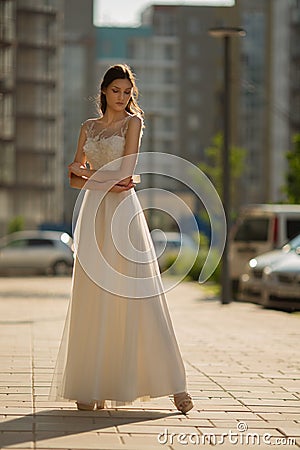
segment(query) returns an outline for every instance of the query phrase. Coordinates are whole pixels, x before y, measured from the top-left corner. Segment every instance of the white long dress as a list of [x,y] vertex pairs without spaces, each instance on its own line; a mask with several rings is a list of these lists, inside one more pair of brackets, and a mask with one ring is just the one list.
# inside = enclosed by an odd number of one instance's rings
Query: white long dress
[[[75,234],[78,238],[78,247],[73,273],[71,297],[49,397],[53,400],[76,400],[86,403],[103,400],[111,400],[111,406],[130,404],[137,399],[145,400],[186,391],[186,377],[183,363],[174,332],[162,286],[159,270],[147,224],[135,190],[133,189],[120,193],[107,192],[103,197],[103,192],[95,190],[86,190],[77,221]],[[119,128],[95,134],[93,126],[88,127],[87,138],[84,148],[88,162],[93,169],[99,168],[123,155],[126,132],[131,115],[119,123]],[[128,257],[124,253],[132,251],[132,245],[145,255],[138,261]],[[90,227],[92,222],[95,230],[96,245],[91,233]],[[143,295],[142,285],[147,285],[150,295]],[[116,241],[121,242],[122,250],[116,248]],[[117,209],[125,202],[125,208]],[[111,230],[114,222],[114,234]],[[81,248],[83,257],[79,257]],[[98,257],[99,250],[103,258]]]

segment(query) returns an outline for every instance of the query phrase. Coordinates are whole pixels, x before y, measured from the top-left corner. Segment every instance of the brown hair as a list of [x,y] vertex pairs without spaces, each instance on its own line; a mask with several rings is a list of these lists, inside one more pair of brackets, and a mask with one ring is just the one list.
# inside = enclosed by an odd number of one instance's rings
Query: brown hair
[[138,114],[143,116],[143,111],[139,106],[137,102],[138,96],[138,89],[135,81],[135,77],[130,67],[125,64],[116,64],[118,65],[111,66],[104,75],[100,87],[100,91],[96,100],[98,112],[101,115],[105,113],[107,106],[106,97],[103,91],[106,88],[116,79],[128,79],[132,85],[133,91],[131,98],[126,106],[125,110],[131,114]]

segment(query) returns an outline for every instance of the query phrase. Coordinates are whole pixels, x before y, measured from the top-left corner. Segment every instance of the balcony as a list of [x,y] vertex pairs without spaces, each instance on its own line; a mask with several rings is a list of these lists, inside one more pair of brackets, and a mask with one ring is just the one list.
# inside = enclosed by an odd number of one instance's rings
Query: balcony
[[12,46],[14,43],[14,41],[9,39],[6,37],[0,37],[0,48],[3,48]]
[[32,72],[31,70],[21,71],[19,70],[17,74],[17,81],[18,83],[39,84],[43,84],[48,85],[48,86],[53,88],[56,86],[57,82],[57,74],[51,74],[43,72]]
[[47,2],[42,3],[35,0],[18,0],[17,5],[17,13],[41,14],[54,15],[58,14],[57,13],[58,7],[58,2],[56,1]]
[[18,43],[18,47],[22,49],[38,49],[55,52],[57,48],[57,43],[53,40],[48,40],[37,39],[37,40],[33,37],[30,39],[27,35],[23,40],[22,37],[18,38],[19,39]]
[[295,8],[295,9],[292,10],[291,17],[291,21],[292,25],[296,27],[300,27],[300,10]]
[[300,94],[300,83],[298,83],[295,81],[291,80],[290,89],[290,90],[293,94],[293,97]]
[[9,46],[13,44],[15,39],[14,30],[14,26],[13,22],[9,22],[9,20],[8,19],[8,23],[0,23],[0,46]]
[[15,182],[9,186],[8,183],[2,184],[0,184],[1,189],[2,188],[10,188],[10,191],[36,191],[54,191],[56,190],[56,186],[55,182],[51,183],[43,184],[39,182],[33,183],[35,182],[29,181],[20,181],[16,183]]
[[54,112],[48,112],[28,111],[17,111],[16,115],[17,119],[33,120],[46,121],[52,122],[56,120],[58,115]]
[[295,39],[293,41],[292,39],[291,52],[291,56],[294,60],[296,59],[297,61],[300,57],[300,46],[295,44],[299,44],[298,43]]
[[0,72],[0,93],[4,94],[13,92],[14,88],[14,81],[12,76],[13,75],[9,73],[7,74],[1,74]]
[[[51,156],[51,157],[56,155],[56,151],[55,148],[47,147],[36,147],[28,146],[24,143],[22,143],[17,144],[16,149],[17,153],[21,154],[32,155]],[[36,141],[35,144],[36,146]]]
[[14,140],[14,121],[12,116],[4,116],[0,117],[0,141],[5,142],[10,142]]
[[6,130],[4,131],[0,129],[0,142],[12,142],[14,141],[14,137],[13,135],[9,135],[6,131]]

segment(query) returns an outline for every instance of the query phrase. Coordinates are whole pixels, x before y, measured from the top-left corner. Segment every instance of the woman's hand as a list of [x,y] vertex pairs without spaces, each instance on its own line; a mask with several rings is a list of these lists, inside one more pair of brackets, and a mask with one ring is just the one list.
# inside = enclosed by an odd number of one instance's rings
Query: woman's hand
[[127,186],[128,184],[133,182],[133,180],[131,176],[128,177],[118,182],[117,185],[122,186]]
[[[135,186],[134,182],[133,184],[131,177],[130,180],[126,185],[125,183],[124,185],[124,180],[123,180],[115,185],[110,189],[110,192],[114,192],[118,193],[123,192],[129,190]],[[122,182],[123,184],[121,184]]]
[[82,163],[78,162],[72,162],[72,163],[68,165],[68,169],[69,175],[69,177],[71,173],[73,173],[78,176],[87,176],[88,170]]
[[[71,183],[72,186],[82,188],[89,177],[91,171],[85,167],[82,163],[75,161],[68,165],[68,174],[70,179],[72,178],[72,174],[79,179]],[[109,191],[118,193],[123,192],[129,190],[135,186],[132,177],[129,176],[114,185]],[[98,182],[95,179],[94,182],[95,184],[96,182],[95,189]],[[83,182],[84,183],[80,182],[80,177]],[[99,186],[103,183],[99,182]]]

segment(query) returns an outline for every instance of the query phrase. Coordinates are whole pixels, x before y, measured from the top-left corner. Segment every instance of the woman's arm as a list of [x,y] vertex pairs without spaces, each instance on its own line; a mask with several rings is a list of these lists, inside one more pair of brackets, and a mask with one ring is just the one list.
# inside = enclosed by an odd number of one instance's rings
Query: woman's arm
[[[124,154],[125,158],[123,159],[119,170],[92,170],[84,167],[80,159],[80,151],[78,151],[78,157],[75,156],[74,163],[69,165],[69,171],[78,176],[83,176],[87,178],[93,177],[95,181],[103,182],[111,180],[115,180],[117,182],[124,180],[125,182],[129,181],[133,174],[136,164],[141,138],[142,120],[139,116],[134,116],[129,120],[128,129],[126,134]],[[81,143],[81,136],[79,139],[79,150],[83,147],[85,140]]]
[[86,161],[86,157],[83,148],[86,141],[86,132],[88,124],[89,121],[85,121],[81,126],[77,144],[77,147],[75,155],[74,160],[73,162],[82,164],[83,165]]
[[74,188],[81,189],[95,190],[99,190],[119,193],[130,189],[135,186],[131,180],[126,184],[121,184],[123,185],[117,184],[112,186],[112,181],[103,182],[99,182],[94,180],[88,180],[71,173],[70,180],[70,186]]

